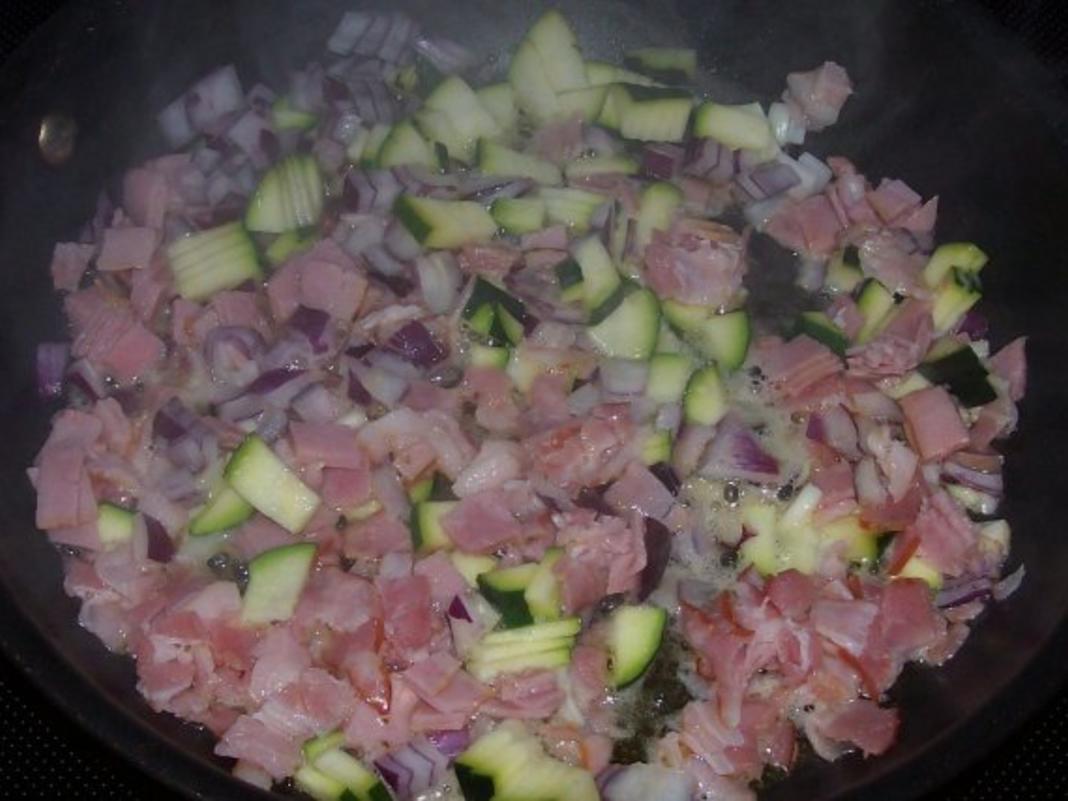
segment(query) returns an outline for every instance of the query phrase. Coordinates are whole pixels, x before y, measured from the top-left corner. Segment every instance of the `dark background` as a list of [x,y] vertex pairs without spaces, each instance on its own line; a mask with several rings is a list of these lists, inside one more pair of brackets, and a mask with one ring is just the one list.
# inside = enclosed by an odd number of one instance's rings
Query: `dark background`
[[[149,797],[161,801],[178,798],[129,765],[62,715],[17,669],[0,656],[0,798],[142,799]],[[954,781],[928,796],[943,801],[979,801],[1068,799],[1068,689],[1019,732],[1005,732],[1005,744]],[[1063,0],[978,0],[1000,23],[1025,41],[1068,90],[1068,3]],[[39,0],[33,3],[6,3],[0,0],[0,61],[30,32],[62,4],[61,0]]]

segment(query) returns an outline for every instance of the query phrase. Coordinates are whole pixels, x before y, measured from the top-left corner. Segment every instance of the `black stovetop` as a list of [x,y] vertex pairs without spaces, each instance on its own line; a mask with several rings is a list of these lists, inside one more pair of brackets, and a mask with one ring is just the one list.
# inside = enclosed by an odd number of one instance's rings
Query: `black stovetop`
[[[7,660],[0,656],[0,798],[60,798],[124,800],[151,798],[155,801],[177,801],[178,797],[132,766],[65,717]],[[1068,798],[1068,688],[1020,731],[1008,734],[1005,744],[964,774],[928,797],[942,801],[1042,801]],[[1049,68],[1061,75],[1062,84],[1068,87],[1068,5],[1061,0],[980,0],[1005,26],[1023,38]],[[38,0],[32,3],[4,3],[0,8],[0,60],[30,32],[62,4],[62,0]]]

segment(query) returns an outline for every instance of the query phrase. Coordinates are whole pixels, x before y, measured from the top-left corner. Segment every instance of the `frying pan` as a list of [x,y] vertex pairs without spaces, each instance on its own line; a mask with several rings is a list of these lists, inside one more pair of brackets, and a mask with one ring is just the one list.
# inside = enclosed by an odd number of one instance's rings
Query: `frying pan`
[[[666,2],[557,2],[573,21],[588,54],[608,59],[639,44],[696,46],[709,75],[706,87],[727,100],[767,99],[780,93],[785,73],[832,59],[846,65],[858,88],[837,127],[812,138],[816,154],[847,153],[871,176],[900,176],[926,196],[941,192],[940,240],[977,239],[991,255],[984,302],[996,345],[1028,332],[1031,381],[1019,432],[1007,447],[1008,515],[1014,526],[1013,558],[1027,563],[1027,578],[1020,592],[989,611],[960,654],[942,670],[908,669],[892,694],[904,712],[900,742],[880,760],[848,758],[832,765],[804,761],[787,780],[768,789],[767,799],[903,799],[917,796],[982,755],[1056,690],[1068,671],[1068,540],[1062,528],[1068,448],[1066,311],[1068,307],[1068,201],[1064,192],[1068,169],[1068,98],[1027,55],[999,36],[974,9],[956,2],[685,0]],[[32,356],[35,344],[65,330],[47,272],[52,242],[73,236],[93,210],[97,191],[130,164],[161,149],[152,114],[213,66],[234,61],[247,82],[256,74],[273,83],[320,50],[343,5],[327,0],[184,0],[178,3],[111,0],[73,5],[52,19],[11,58],[0,74],[0,376],[0,412],[5,440],[0,465],[0,646],[74,719],[151,774],[193,798],[269,798],[227,777],[227,766],[211,755],[212,738],[168,716],[153,714],[136,693],[131,661],[110,654],[76,624],[76,605],[62,593],[60,561],[45,538],[33,530],[33,496],[25,474],[54,413],[33,395]],[[396,3],[433,29],[489,53],[507,51],[543,5],[462,0],[439,4],[411,0]],[[36,154],[36,133],[43,114],[67,113],[79,126],[73,156],[60,168],[47,167]],[[769,260],[767,270],[781,269],[782,258]]]

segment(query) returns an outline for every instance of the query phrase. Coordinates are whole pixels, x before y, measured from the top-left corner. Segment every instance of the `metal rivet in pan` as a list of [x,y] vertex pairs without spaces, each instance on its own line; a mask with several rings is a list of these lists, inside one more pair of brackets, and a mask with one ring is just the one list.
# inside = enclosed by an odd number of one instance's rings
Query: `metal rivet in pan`
[[39,150],[43,159],[50,165],[59,166],[66,162],[73,153],[77,131],[77,124],[70,116],[60,113],[53,113],[45,116],[41,121],[37,137]]

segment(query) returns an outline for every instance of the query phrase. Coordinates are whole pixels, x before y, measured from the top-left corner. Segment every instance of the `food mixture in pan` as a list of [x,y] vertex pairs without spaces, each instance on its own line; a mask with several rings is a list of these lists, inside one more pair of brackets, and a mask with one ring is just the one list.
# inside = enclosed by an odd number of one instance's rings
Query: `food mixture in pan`
[[[208,74],[158,116],[172,152],[127,172],[114,206],[105,197],[78,241],[56,245],[51,270],[71,325],[71,343],[44,343],[37,354],[41,393],[67,401],[29,474],[37,490],[37,524],[60,548],[82,623],[112,650],[132,655],[147,704],[211,729],[237,777],[264,787],[291,782],[314,799],[752,800],[768,775],[789,771],[804,746],[825,760],[890,750],[900,721],[885,695],[908,662],[937,666],[954,656],[987,603],[1012,593],[1024,571],[1005,572],[1011,529],[996,514],[1003,488],[998,441],[1013,432],[1026,377],[1023,339],[991,352],[978,302],[987,255],[975,244],[936,242],[936,205],[897,179],[868,180],[846,157],[818,158],[802,149],[809,136],[836,122],[853,89],[844,69],[831,61],[788,76],[780,99],[732,106],[694,95],[695,51],[659,48],[630,51],[619,65],[587,59],[560,13],[542,15],[515,48],[505,73],[398,14],[346,13],[318,59],[276,88],[242,81],[232,66]],[[796,253],[808,311],[757,318],[759,265],[747,255],[758,237]]]

